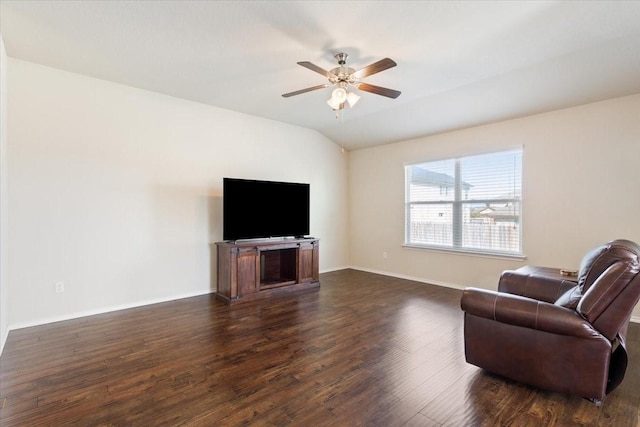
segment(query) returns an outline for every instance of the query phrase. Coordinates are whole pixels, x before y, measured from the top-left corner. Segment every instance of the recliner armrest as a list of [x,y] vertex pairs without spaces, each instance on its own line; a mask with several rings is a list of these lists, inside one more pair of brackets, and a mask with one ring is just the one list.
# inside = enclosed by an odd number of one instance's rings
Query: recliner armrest
[[591,337],[603,337],[593,327],[574,310],[569,309],[549,303],[521,296],[475,288],[465,288],[461,300],[461,308],[466,313],[504,323],[561,335],[590,338]]
[[553,303],[568,290],[577,285],[576,280],[569,280],[565,277],[560,275],[559,270],[546,267],[526,266],[516,270],[507,270],[502,273],[499,280],[498,291],[500,292],[532,298],[538,300]]

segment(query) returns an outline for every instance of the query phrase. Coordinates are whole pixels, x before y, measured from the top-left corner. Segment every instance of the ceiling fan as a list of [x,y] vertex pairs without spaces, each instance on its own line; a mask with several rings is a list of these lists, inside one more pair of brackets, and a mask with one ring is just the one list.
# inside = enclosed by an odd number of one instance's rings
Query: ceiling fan
[[361,97],[356,94],[347,90],[352,87],[362,91],[368,92],[395,99],[402,93],[399,91],[362,82],[361,79],[393,67],[398,64],[389,58],[385,58],[369,65],[357,71],[347,66],[346,61],[348,54],[344,53],[339,53],[334,56],[338,61],[339,66],[328,71],[310,62],[305,61],[297,63],[300,65],[324,76],[328,79],[328,83],[321,84],[281,95],[286,98],[308,92],[328,87],[337,86],[332,93],[332,97],[327,102],[332,109],[336,112],[343,109],[346,101],[352,108]]

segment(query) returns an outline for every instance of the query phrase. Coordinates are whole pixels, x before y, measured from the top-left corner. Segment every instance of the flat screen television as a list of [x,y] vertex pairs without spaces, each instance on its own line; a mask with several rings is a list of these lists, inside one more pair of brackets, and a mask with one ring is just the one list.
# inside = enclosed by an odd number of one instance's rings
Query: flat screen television
[[223,182],[223,241],[280,237],[301,237],[309,234],[310,222],[310,184],[230,178],[224,177]]

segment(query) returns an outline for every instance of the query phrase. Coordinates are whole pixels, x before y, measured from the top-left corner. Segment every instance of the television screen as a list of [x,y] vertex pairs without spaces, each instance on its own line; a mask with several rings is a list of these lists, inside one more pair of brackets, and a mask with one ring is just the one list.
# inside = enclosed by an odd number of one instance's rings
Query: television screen
[[310,184],[283,182],[252,180],[233,178],[223,178],[223,240],[230,241],[249,239],[280,237],[301,237],[309,234]]

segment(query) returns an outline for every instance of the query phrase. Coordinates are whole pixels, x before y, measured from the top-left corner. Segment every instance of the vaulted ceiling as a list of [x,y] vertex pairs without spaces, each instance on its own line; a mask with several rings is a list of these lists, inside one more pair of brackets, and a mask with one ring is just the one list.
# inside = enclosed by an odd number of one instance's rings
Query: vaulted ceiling
[[[351,150],[617,97],[640,92],[640,1],[165,1],[0,1],[0,6],[0,30],[9,56],[36,63],[223,108],[314,129]],[[388,56],[397,66],[363,79],[368,83],[402,91],[397,100],[357,90],[362,97],[356,106],[344,110],[337,119],[327,104],[332,88],[326,88],[283,99],[282,94],[327,82],[324,76],[296,64],[306,60],[326,70],[336,67],[335,53],[348,53],[347,65],[357,70]]]

